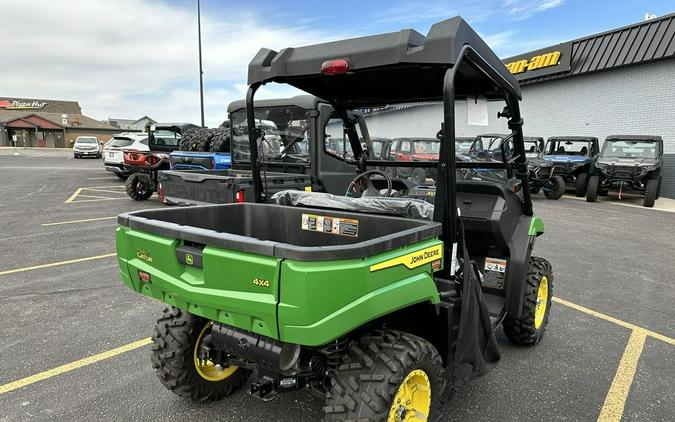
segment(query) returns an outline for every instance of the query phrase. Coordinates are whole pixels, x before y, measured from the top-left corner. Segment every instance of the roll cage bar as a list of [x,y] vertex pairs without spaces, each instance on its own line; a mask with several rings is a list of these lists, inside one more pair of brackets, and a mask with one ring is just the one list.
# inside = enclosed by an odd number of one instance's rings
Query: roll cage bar
[[[422,161],[400,162],[369,159],[363,151],[353,119],[349,118],[347,110],[366,104],[371,97],[375,103],[386,104],[389,99],[381,96],[384,90],[372,89],[373,96],[358,97],[358,90],[364,87],[364,82],[373,81],[373,73],[381,72],[371,57],[364,59],[355,49],[356,65],[353,74],[359,74],[359,65],[372,73],[344,88],[348,96],[340,98],[343,93],[338,79],[334,79],[336,84],[322,83],[316,69],[302,73],[300,64],[312,65],[322,58],[300,56],[304,62],[296,63],[292,71],[283,60],[289,60],[295,49],[286,49],[278,53],[263,48],[249,65],[249,86],[246,97],[247,125],[255,129],[254,96],[259,87],[268,82],[287,83],[326,99],[342,119],[344,130],[356,158],[359,172],[365,171],[368,166],[391,167],[438,167],[438,176],[435,199],[434,220],[443,224],[442,239],[448,249],[444,255],[444,276],[454,278],[453,260],[458,238],[458,213],[456,193],[456,168],[491,168],[515,170],[514,176],[521,181],[524,214],[533,215],[522,129],[523,121],[519,111],[520,90],[517,83],[490,49],[461,18],[453,18],[434,25],[426,39],[419,34],[401,31],[400,38],[408,37],[408,46],[398,46],[399,56],[419,55],[422,49],[427,49],[419,62],[413,65],[402,60],[382,63],[390,66],[384,71],[398,71],[409,76],[425,72],[442,77],[442,86],[424,85],[419,95],[407,85],[395,100],[443,99],[443,119],[438,136],[441,141],[438,164]],[[514,145],[514,159],[509,163],[490,162],[486,163],[456,162],[455,149],[455,102],[459,90],[463,96],[487,93],[493,99],[501,98],[507,104],[498,116],[507,118]],[[264,202],[264,197],[257,147],[258,132],[249,129],[250,157],[251,161],[255,202]],[[330,47],[335,47],[337,57],[350,57],[349,47],[352,40],[346,40],[342,46],[338,42],[326,44],[324,50],[315,47],[314,51],[330,51]],[[383,41],[374,36],[361,38],[365,44]],[[409,44],[425,42],[423,48],[411,49]],[[447,55],[433,63],[434,53]],[[382,49],[386,53],[393,48],[388,44],[383,44]],[[469,88],[462,86],[462,82],[473,83]],[[407,48],[411,53],[401,53],[403,48]],[[472,45],[476,45],[484,54],[479,53]],[[324,76],[324,78],[339,78],[342,76]],[[439,46],[447,48],[450,43],[449,52]],[[448,42],[443,46],[439,40]]]

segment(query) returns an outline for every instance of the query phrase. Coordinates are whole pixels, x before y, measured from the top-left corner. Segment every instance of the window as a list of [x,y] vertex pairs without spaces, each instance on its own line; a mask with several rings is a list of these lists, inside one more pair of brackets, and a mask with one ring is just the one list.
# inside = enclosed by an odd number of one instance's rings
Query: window
[[[114,137],[110,147],[113,147],[122,148],[130,146],[133,142],[133,140],[129,138],[119,137]],[[147,140],[146,138],[146,144],[144,145],[147,145]]]
[[[327,123],[324,132],[324,148],[327,153],[345,160],[354,160],[355,156],[348,138],[344,132],[343,122],[341,118],[337,116],[333,116]],[[359,139],[362,139],[360,128],[357,123],[356,128],[357,134]]]
[[[284,107],[256,108],[255,112],[256,128],[262,133],[258,140],[258,153],[260,161],[271,163],[309,165],[309,122],[307,116],[307,110],[297,107]],[[232,159],[236,162],[250,162],[250,149],[245,109],[235,111],[231,114],[232,140]]]

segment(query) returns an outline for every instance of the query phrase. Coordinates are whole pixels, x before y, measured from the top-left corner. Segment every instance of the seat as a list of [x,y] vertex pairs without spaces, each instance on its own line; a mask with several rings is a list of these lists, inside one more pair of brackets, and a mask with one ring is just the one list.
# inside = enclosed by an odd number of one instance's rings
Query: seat
[[388,197],[370,197],[354,198],[318,192],[308,192],[296,190],[286,190],[275,193],[271,198],[277,205],[296,206],[301,206],[361,212],[395,215],[410,218],[432,220],[434,207],[433,205],[423,200],[412,198]]

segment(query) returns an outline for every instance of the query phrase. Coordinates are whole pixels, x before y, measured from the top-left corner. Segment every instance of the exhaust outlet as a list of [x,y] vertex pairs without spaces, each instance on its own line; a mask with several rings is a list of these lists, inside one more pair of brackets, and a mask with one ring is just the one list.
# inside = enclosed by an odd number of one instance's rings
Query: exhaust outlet
[[292,368],[298,361],[300,355],[301,345],[286,343],[265,336],[219,323],[214,323],[210,334],[211,340],[211,345],[215,348],[236,356],[248,361],[255,362],[267,369],[277,372],[283,372]]

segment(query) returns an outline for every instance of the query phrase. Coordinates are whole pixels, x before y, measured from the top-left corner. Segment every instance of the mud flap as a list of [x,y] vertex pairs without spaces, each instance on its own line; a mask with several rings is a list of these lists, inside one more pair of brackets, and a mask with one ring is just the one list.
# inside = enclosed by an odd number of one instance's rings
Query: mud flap
[[500,358],[500,351],[494,333],[487,305],[484,300],[476,267],[471,263],[465,243],[464,226],[460,219],[458,226],[459,230],[460,249],[463,259],[462,304],[453,369],[453,383],[458,386],[486,374],[495,367]]

